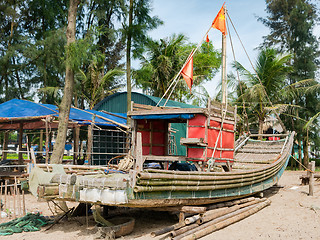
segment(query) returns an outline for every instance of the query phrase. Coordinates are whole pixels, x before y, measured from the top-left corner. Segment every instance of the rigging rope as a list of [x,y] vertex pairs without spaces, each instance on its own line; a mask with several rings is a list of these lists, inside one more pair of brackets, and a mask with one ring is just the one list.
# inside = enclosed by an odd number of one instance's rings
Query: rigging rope
[[[202,39],[198,44],[195,50],[193,49],[185,62],[179,72],[175,77],[170,85],[157,104],[156,107],[159,105],[162,100],[166,95],[177,79],[178,79],[179,82],[178,76],[179,77],[183,69],[186,65],[191,57],[193,57],[193,56],[199,48],[204,40],[208,34],[212,27],[211,23],[210,26],[206,33],[203,37]],[[174,89],[177,84],[175,84],[173,90],[172,88],[172,93]],[[162,106],[165,106],[168,100],[167,100],[165,104]],[[169,100],[169,97],[168,98]]]
[[[237,76],[238,81],[241,94],[241,97],[243,94],[242,86],[241,84],[240,77],[238,69],[238,63],[237,63],[234,49],[231,34],[231,30],[230,32],[228,21],[226,21],[229,34],[229,37],[232,51],[235,64],[236,64],[236,68]],[[245,101],[243,97],[242,99],[242,103],[244,111],[245,124],[247,128],[247,132],[250,133],[248,121],[248,117],[245,105]]]
[[228,15],[228,12],[226,13],[230,21],[231,25],[232,25],[235,32],[241,44],[242,48],[243,48],[248,59],[261,85],[269,103],[271,106],[273,111],[276,115],[284,131],[286,132],[286,129],[283,123],[278,114],[274,109],[274,107],[267,93],[257,72],[256,71],[255,67],[254,67],[252,62],[246,50],[234,25],[229,14]]

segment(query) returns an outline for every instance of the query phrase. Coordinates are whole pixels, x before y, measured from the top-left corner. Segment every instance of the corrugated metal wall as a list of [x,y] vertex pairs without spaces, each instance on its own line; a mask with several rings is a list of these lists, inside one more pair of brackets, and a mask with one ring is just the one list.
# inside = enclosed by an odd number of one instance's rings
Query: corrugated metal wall
[[[128,93],[125,92],[121,93],[117,93],[110,96],[105,99],[101,102],[96,105],[95,110],[104,110],[109,112],[120,113],[126,113],[127,111],[127,94]],[[132,96],[132,100],[136,103],[154,106],[157,104],[149,98],[145,96],[142,94],[134,93],[133,91]]]

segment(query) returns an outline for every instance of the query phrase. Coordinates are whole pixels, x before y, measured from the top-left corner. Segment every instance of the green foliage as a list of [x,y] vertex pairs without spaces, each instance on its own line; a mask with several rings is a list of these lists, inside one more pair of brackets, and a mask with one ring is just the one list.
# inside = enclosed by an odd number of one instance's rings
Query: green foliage
[[[318,20],[316,5],[309,0],[266,0],[267,7],[266,10],[268,14],[267,18],[259,18],[260,21],[270,29],[270,34],[266,36],[264,44],[277,47],[281,51],[290,52],[293,56],[290,64],[293,70],[288,78],[289,82],[294,88],[294,84],[306,79],[314,79],[319,61],[319,43],[313,33],[313,30]],[[305,91],[303,95],[297,95],[284,103],[301,106],[292,112],[291,116],[281,115],[288,129],[296,131],[298,140],[303,140],[304,144],[308,146],[309,136],[317,136],[317,125],[307,129],[314,132],[310,134],[303,129],[303,124],[319,111],[319,103],[318,105],[319,92],[310,93]],[[306,164],[307,160],[307,151],[305,151],[304,163]],[[317,85],[316,81],[312,81],[311,85]]]
[[[162,96],[170,85],[175,77],[178,73],[186,60],[192,49],[196,48],[196,44],[188,43],[185,35],[179,34],[181,35],[174,35],[165,39],[160,39],[160,41],[149,40],[148,44],[146,47],[147,50],[144,58],[142,58],[142,64],[141,68],[135,71],[133,75],[137,86],[141,87],[144,91],[155,96],[162,97]],[[173,100],[186,101],[192,100],[194,104],[202,104],[204,99],[208,94],[202,85],[206,81],[211,80],[217,71],[220,65],[220,54],[216,51],[211,43],[203,43],[194,56],[194,76],[193,89],[200,89],[199,93],[191,95],[189,89],[183,80],[179,81],[171,97]]]
[[[253,121],[253,125],[259,119],[259,129],[262,130],[262,124],[274,105],[270,105],[269,99],[274,104],[281,104],[276,107],[280,108],[284,98],[287,95],[286,82],[287,77],[291,70],[288,64],[291,58],[291,54],[278,54],[275,49],[266,48],[260,51],[255,66],[255,71],[251,72],[243,67],[239,62],[234,63],[233,66],[239,73],[241,77],[241,92],[239,84],[240,83],[234,84],[237,88],[238,99],[236,101],[240,103],[245,102],[249,120]],[[242,106],[239,105],[240,111],[243,111]],[[233,81],[237,81],[234,78]]]
[[[151,0],[137,0],[133,2],[133,22],[131,26],[128,24],[123,24],[123,30],[126,37],[132,37],[132,52],[134,58],[139,58],[144,52],[144,48],[146,44],[148,44],[149,40],[147,32],[156,28],[163,23],[157,16],[150,16],[152,10],[151,5]],[[129,0],[127,0],[127,4],[126,6],[127,10],[125,13],[125,19],[129,18],[128,17],[129,9]]]

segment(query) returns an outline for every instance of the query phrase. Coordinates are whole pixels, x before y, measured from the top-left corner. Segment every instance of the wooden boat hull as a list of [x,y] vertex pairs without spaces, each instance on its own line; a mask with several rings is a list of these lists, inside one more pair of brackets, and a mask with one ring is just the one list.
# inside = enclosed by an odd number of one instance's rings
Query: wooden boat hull
[[136,193],[134,197],[137,199],[130,199],[127,204],[123,205],[129,207],[163,207],[183,205],[202,205],[226,201],[244,197],[258,193],[267,189],[278,183],[278,182],[286,167],[288,163],[290,156],[288,156],[285,163],[277,173],[273,176],[261,182],[245,186],[234,188],[213,190],[211,191],[191,191],[161,192],[150,192]]
[[[43,198],[74,201],[105,205],[125,207],[154,208],[162,208],[189,205],[203,205],[236,199],[255,194],[265,190],[271,187],[278,182],[288,163],[292,150],[294,133],[291,133],[285,140],[277,141],[259,141],[253,140],[242,145],[235,161],[241,167],[245,166],[245,162],[250,168],[255,164],[259,167],[243,170],[237,170],[230,172],[199,172],[195,171],[191,172],[164,170],[146,169],[139,172],[131,170],[128,174],[108,174],[107,179],[103,178],[96,179],[90,178],[84,181],[79,178],[77,181],[82,181],[84,185],[73,185],[75,181],[61,181],[65,178],[71,180],[67,177],[51,178],[57,180],[61,179],[58,196],[47,196],[43,193]],[[257,152],[261,152],[261,157],[257,159]],[[267,153],[259,150],[268,149]],[[71,189],[73,192],[67,192]],[[64,194],[64,191],[69,193]]]
[[[223,181],[225,182],[239,180],[236,187],[229,187],[233,184],[223,184],[221,189],[213,189],[215,188],[219,188],[219,185],[201,186],[205,188],[214,188],[211,190],[201,190],[200,186],[196,186],[200,190],[188,191],[183,191],[179,190],[179,186],[171,186],[171,189],[166,191],[156,191],[157,186],[153,186],[155,191],[153,191],[151,186],[150,191],[134,192],[134,190],[130,189],[132,191],[128,193],[129,200],[125,206],[136,207],[165,207],[181,205],[201,205],[225,201],[243,197],[258,193],[267,189],[278,183],[279,180],[284,171],[287,166],[291,153],[293,142],[294,132],[285,141],[281,155],[278,156],[274,162],[260,169],[255,169],[243,172],[227,173],[221,173],[211,174],[212,177],[221,178],[226,178],[229,176],[230,180]],[[251,176],[259,174],[261,180],[260,182],[258,177],[256,180],[248,181],[245,180],[246,176]],[[179,174],[186,177],[186,174],[180,172],[174,174]],[[181,186],[181,189],[186,188],[185,186]],[[188,175],[188,178],[193,178]],[[201,173],[204,175],[207,173]]]

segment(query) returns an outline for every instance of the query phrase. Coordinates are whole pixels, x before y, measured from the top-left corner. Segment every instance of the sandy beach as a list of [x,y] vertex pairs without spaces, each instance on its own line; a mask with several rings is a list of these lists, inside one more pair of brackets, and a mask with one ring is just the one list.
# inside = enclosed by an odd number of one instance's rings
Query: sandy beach
[[[271,205],[263,209],[257,213],[243,220],[218,231],[212,233],[202,238],[203,240],[216,239],[232,240],[259,239],[288,239],[292,240],[299,239],[320,239],[320,182],[315,182],[314,196],[308,196],[308,186],[302,186],[299,177],[305,172],[299,172],[285,171],[277,187],[273,187],[263,194],[271,200]],[[91,217],[87,225],[85,217],[81,217],[74,219],[64,220],[53,226],[50,230],[46,231],[44,226],[41,231],[35,232],[25,232],[3,237],[1,239],[19,240],[23,239],[28,240],[38,240],[42,239],[51,240],[65,239],[72,240],[96,239],[98,235],[93,232],[96,232],[94,222]],[[150,239],[160,239],[161,236],[153,238],[150,234],[153,231],[177,223],[177,216],[166,212],[159,212],[137,209],[116,209],[109,212],[112,215],[123,214],[131,216],[135,218],[136,222],[134,230],[130,235],[119,238],[124,240],[135,239],[145,240]],[[50,208],[54,211],[53,203],[49,203],[50,209],[46,202],[39,202],[32,195],[28,194],[26,198],[27,211],[32,212],[40,212],[46,216],[52,215]],[[75,206],[75,203],[68,203],[68,206]],[[1,222],[8,221],[8,219],[1,219]]]

